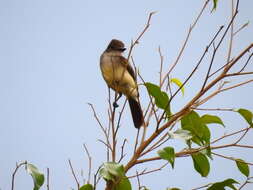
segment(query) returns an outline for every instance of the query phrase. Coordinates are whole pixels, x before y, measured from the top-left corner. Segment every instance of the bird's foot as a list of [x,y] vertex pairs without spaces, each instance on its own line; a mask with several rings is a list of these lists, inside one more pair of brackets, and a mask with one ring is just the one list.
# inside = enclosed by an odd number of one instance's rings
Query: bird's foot
[[119,106],[116,101],[115,103],[114,101],[113,106],[115,108],[119,107]]

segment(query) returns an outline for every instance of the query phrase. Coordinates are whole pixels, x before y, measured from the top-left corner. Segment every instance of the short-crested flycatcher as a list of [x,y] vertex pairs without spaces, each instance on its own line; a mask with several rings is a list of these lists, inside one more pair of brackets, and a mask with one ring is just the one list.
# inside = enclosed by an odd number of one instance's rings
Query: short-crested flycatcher
[[126,58],[121,55],[126,49],[123,42],[119,41],[120,40],[112,39],[105,51],[103,53],[100,58],[100,66],[103,77],[109,87],[118,92],[120,96],[123,94],[127,97],[129,104],[133,120],[134,126],[139,129],[142,125],[144,120],[143,117],[143,113],[140,105],[138,99],[139,94],[138,91],[138,87],[136,81],[136,77],[133,69]]

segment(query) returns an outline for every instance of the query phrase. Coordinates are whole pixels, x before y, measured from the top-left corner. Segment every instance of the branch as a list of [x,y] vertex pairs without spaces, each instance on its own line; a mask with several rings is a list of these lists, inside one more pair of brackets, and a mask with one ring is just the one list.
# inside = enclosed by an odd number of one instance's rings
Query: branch
[[250,165],[253,165],[253,163],[246,162],[238,160],[235,158],[226,156],[216,153],[212,152],[212,154],[217,156],[220,157],[230,160],[243,163]]
[[187,44],[192,31],[196,25],[202,15],[210,0],[206,0],[203,6],[200,11],[200,12],[193,23],[192,26],[190,26],[185,40],[182,47],[179,52],[179,54],[176,59],[176,60],[171,67],[164,77],[162,81],[161,86],[164,84],[165,80],[170,74],[175,67],[178,63],[184,51]]
[[245,64],[239,72],[240,73],[243,71],[248,64],[253,55],[253,53],[251,53],[248,58]]
[[225,138],[238,134],[242,132],[247,131],[251,128],[249,127],[242,129],[238,131],[225,135],[217,139],[213,140],[210,144],[213,144]]
[[22,162],[18,164],[16,164],[16,167],[13,173],[12,174],[12,181],[11,190],[14,190],[14,184],[15,186],[14,180],[15,182],[15,176],[17,172],[20,167],[27,164],[27,161],[23,161],[25,162]]
[[69,166],[70,166],[72,174],[75,180],[77,187],[78,190],[80,189],[80,185],[78,181],[73,168],[71,162],[69,158],[68,163],[69,161]]
[[203,188],[208,187],[214,183],[210,183],[196,188],[191,189],[193,190],[198,190]]
[[[219,33],[220,33],[223,28],[223,26],[221,26],[214,36],[210,43],[207,46],[201,57],[195,67],[187,78],[174,94],[173,94],[169,100],[168,104],[165,110],[167,109],[167,108],[170,104],[173,99],[178,93],[185,85],[191,78],[198,68],[202,61],[208,51],[208,50],[217,37]],[[157,127],[155,128],[158,128],[162,120],[163,119],[166,112],[164,111],[157,124]]]
[[245,81],[235,85],[225,88],[221,89],[221,88],[218,89],[214,92],[205,98],[194,105],[196,107],[203,104],[215,96],[222,92],[233,89],[234,88],[236,88],[252,82],[253,82],[253,79],[247,81]]
[[149,15],[148,20],[143,30],[139,35],[135,41],[133,42],[131,42],[131,44],[129,52],[127,59],[129,61],[132,51],[135,46],[136,45],[140,42],[139,41],[144,34],[147,30],[149,28],[151,19],[153,15],[154,14],[157,12],[151,12]]
[[228,108],[201,108],[193,107],[191,108],[195,110],[208,111],[236,111],[234,109]]
[[109,141],[109,137],[106,130],[101,123],[98,117],[92,104],[90,103],[87,104],[92,108],[93,114],[100,127],[104,134],[106,138],[106,142],[107,140],[106,144],[111,150],[111,146]]
[[223,71],[223,73],[227,73],[231,68],[235,64],[248,52],[249,52],[249,50],[253,47],[253,43],[251,43],[248,47],[243,50],[235,59],[231,61],[232,62],[228,64]]
[[249,20],[248,22],[242,25],[237,31],[233,33],[234,36],[238,33],[243,29],[247,27],[249,24]]
[[246,181],[237,189],[240,190],[245,186],[250,183],[253,183],[249,180],[253,179],[253,177],[247,177]]
[[50,182],[49,181],[49,168],[47,168],[47,190],[51,189],[49,187]]
[[101,177],[99,176],[97,180],[97,177],[102,166],[101,164],[94,175],[94,182],[93,187],[94,185],[94,190],[96,190],[96,186],[98,183]]
[[127,164],[125,167],[125,171],[127,172],[131,167],[135,165],[137,160],[145,148],[158,136],[166,129],[170,126],[180,118],[188,113],[189,113],[191,107],[195,104],[197,100],[201,97],[209,90],[225,77],[225,76],[227,72],[236,62],[240,60],[247,51],[253,47],[253,44],[252,44],[249,46],[238,55],[224,70],[223,72],[212,81],[204,87],[204,89],[199,91],[193,99],[189,102],[177,113],[171,116],[170,120],[162,126],[156,130],[153,134],[138,147],[135,153],[131,159]]
[[[242,136],[237,140],[233,143],[224,145],[216,146],[211,146],[210,148],[211,150],[224,148],[231,147],[251,148],[253,148],[253,146],[247,145],[240,145],[238,144],[242,139],[247,134],[250,129],[252,129],[253,128],[249,127],[238,131],[225,135],[211,142],[210,144],[213,144],[223,139],[228,137],[233,136],[242,132],[244,132]],[[194,153],[196,153],[203,150],[207,148],[208,147],[198,147],[200,148],[190,149],[185,150],[175,153],[175,157],[183,157],[188,156]],[[157,157],[153,157],[139,160],[136,161],[136,164],[158,160],[162,160],[161,159],[159,156],[155,156]]]
[[161,88],[162,86],[162,80],[163,66],[164,58],[162,54],[160,46],[159,46],[158,50],[160,58],[160,65],[159,78],[159,82]]
[[253,72],[247,72],[239,73],[240,72],[236,73],[226,74],[226,77],[229,77],[241,75],[252,75],[253,73]]
[[163,169],[164,167],[168,165],[168,163],[164,164],[160,167],[159,168],[147,171],[146,170],[145,168],[141,173],[138,173],[138,175],[135,175],[127,177],[128,179],[136,177],[142,175],[144,175],[159,171]]
[[127,154],[124,154],[124,150],[125,144],[127,141],[127,139],[124,139],[123,143],[121,147],[121,155],[119,160],[118,163],[120,163],[125,156]]
[[115,138],[116,136],[120,126],[120,123],[122,116],[123,113],[127,102],[127,99],[125,99],[124,103],[120,112],[119,113],[118,122],[117,120],[117,125],[115,133]]
[[[231,55],[233,43],[233,39],[234,35],[233,36],[234,26],[234,22],[232,22],[231,27],[230,35],[229,46],[227,59],[227,63],[230,62]],[[231,19],[233,18],[234,14],[234,0],[232,0],[231,3]]]
[[[239,1],[240,0],[237,0],[237,4],[236,7],[235,12],[232,17],[231,20],[226,29],[218,44],[215,48],[212,55],[211,62],[210,62],[208,70],[206,76],[205,80],[202,86],[202,90],[203,90],[209,78],[211,70],[215,56],[217,52],[217,51],[222,43],[230,27],[232,27],[234,20],[238,13]],[[232,37],[231,40],[231,44],[230,44],[232,47]],[[228,59],[227,64],[229,61]]]
[[88,179],[87,183],[90,183],[91,174],[92,160],[92,159],[89,153],[88,149],[84,143],[83,145],[88,158],[89,164],[88,175]]

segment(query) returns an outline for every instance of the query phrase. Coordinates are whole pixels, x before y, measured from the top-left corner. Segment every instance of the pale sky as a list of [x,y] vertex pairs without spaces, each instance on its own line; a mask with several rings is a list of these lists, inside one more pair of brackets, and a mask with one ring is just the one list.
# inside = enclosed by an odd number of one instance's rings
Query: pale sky
[[[92,103],[103,123],[107,125],[107,87],[101,75],[99,65],[99,57],[111,39],[116,38],[124,41],[128,49],[131,40],[136,38],[143,28],[151,11],[157,11],[152,20],[150,28],[141,40],[133,53],[136,64],[146,81],[158,82],[159,62],[158,48],[160,45],[165,60],[164,67],[168,68],[173,63],[186,36],[189,27],[203,4],[203,0],[160,0],[122,1],[110,0],[104,1],[70,0],[1,0],[0,5],[0,86],[1,90],[0,99],[0,190],[6,190],[11,188],[11,176],[17,162],[26,160],[36,165],[45,174],[46,168],[50,168],[50,189],[68,189],[76,187],[74,179],[71,174],[67,160],[71,159],[72,163],[78,174],[78,179],[82,179],[80,173],[82,168],[86,180],[88,163],[82,144],[85,143],[89,149],[93,160],[93,173],[106,160],[105,147],[97,140],[104,138],[87,103]],[[169,165],[159,173],[143,176],[140,182],[151,189],[164,189],[168,187],[177,187],[183,189],[192,189],[211,182],[222,181],[230,177],[243,183],[245,178],[238,170],[234,162],[215,157],[211,164],[211,170],[208,178],[203,178],[194,170],[191,158],[182,158],[176,159],[174,171]],[[195,65],[206,46],[219,27],[227,22],[231,11],[229,1],[220,1],[216,12],[210,15],[211,4],[205,12],[193,32],[184,55],[172,75],[183,80]],[[252,97],[252,84],[220,95],[208,103],[205,107],[242,108],[253,110]],[[235,28],[239,28],[243,24],[250,21],[250,25],[235,38],[232,56],[236,56],[240,51],[253,42],[253,16],[252,11],[253,1],[241,1],[239,15],[236,20]],[[225,129],[219,126],[213,125],[214,129],[210,129],[215,137],[247,126],[246,122],[234,113],[227,113],[223,114],[219,112],[218,116],[224,116]],[[185,97],[179,95],[172,106],[175,112],[181,108],[194,94],[201,83],[204,74],[199,72],[185,88]],[[119,141],[128,138],[127,148],[128,156],[131,156],[130,148],[133,143],[136,131],[132,125],[131,117],[128,108],[123,118]],[[32,189],[33,185],[32,178],[22,169],[17,173],[16,182],[16,189]],[[253,151],[247,150],[230,149],[220,153],[240,158],[253,163],[252,155]],[[222,65],[226,59],[227,43],[223,43],[223,51],[218,53],[215,63]],[[148,99],[145,89],[141,86],[140,90],[142,106],[145,107]],[[167,146],[174,146],[177,151],[184,147],[181,141],[167,142]],[[160,161],[144,165],[149,169],[153,169],[162,165],[165,161]],[[242,143],[246,144],[252,144],[252,131]],[[253,189],[253,185],[248,185],[245,190]],[[136,180],[133,180],[133,189],[136,189]],[[135,168],[128,174],[135,174]],[[252,71],[252,61],[248,68]],[[41,188],[46,190],[46,185]],[[124,104],[121,99],[120,105]],[[149,126],[151,131],[153,126]]]

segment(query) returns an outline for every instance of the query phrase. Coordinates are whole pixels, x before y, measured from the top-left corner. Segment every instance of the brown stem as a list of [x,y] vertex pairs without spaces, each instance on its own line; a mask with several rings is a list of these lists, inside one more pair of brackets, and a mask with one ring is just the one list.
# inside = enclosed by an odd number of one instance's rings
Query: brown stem
[[49,177],[49,168],[47,168],[47,190],[51,189],[48,187],[50,187],[49,184],[50,184]]
[[16,165],[16,167],[13,173],[12,174],[12,181],[11,190],[14,190],[15,180],[15,176],[17,172],[20,167],[27,164],[27,161],[23,161],[25,162],[22,162]]
[[72,166],[72,164],[69,158],[68,163],[69,161],[69,165],[71,169],[72,174],[75,180],[77,187],[78,190],[80,189],[80,185],[75,174],[75,172]]
[[139,41],[144,34],[147,30],[149,28],[151,19],[152,17],[156,12],[151,12],[149,15],[148,20],[143,30],[139,35],[135,41],[133,42],[131,42],[131,44],[127,59],[129,61],[132,51],[135,45],[136,45],[140,42]]
[[192,31],[196,25],[202,15],[208,4],[210,0],[206,0],[198,15],[192,25],[193,26],[190,26],[185,40],[182,47],[179,52],[179,54],[176,59],[176,60],[171,67],[164,77],[162,81],[161,86],[163,85],[166,79],[170,74],[175,67],[178,63],[182,55],[189,40],[189,38],[191,34]]
[[88,178],[87,183],[90,183],[91,174],[92,160],[92,159],[88,150],[87,146],[84,144],[83,145],[88,158],[89,167],[87,168],[89,168],[88,171]]

